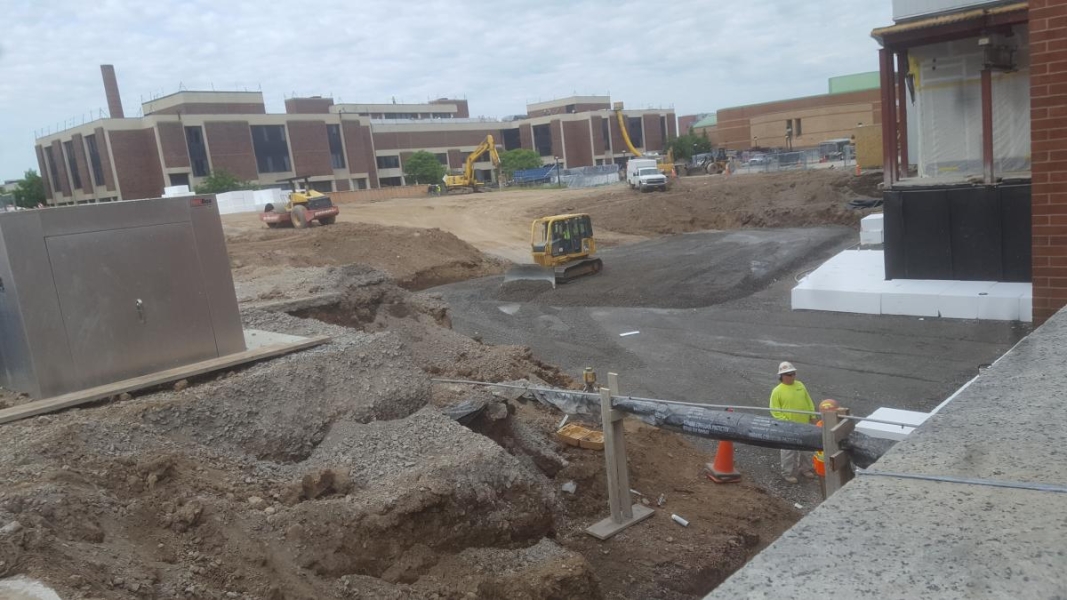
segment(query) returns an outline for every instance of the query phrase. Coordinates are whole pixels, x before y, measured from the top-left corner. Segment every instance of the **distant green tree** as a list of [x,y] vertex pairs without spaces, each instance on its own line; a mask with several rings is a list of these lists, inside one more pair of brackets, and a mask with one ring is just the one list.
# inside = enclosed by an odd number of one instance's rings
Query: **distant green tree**
[[500,154],[501,164],[501,171],[509,178],[513,176],[516,171],[530,169],[540,168],[543,164],[542,159],[536,151],[525,149],[512,149]]
[[667,149],[673,149],[675,160],[686,160],[690,158],[695,154],[706,153],[712,151],[712,145],[705,132],[704,136],[693,133],[690,133],[668,140]]
[[12,193],[15,199],[16,206],[24,208],[33,208],[45,202],[45,192],[42,178],[38,175],[36,171],[31,169],[26,171],[22,180],[18,182],[17,186]]
[[403,161],[403,169],[404,173],[407,178],[408,183],[425,184],[440,183],[446,173],[446,168],[433,153],[419,150]]
[[207,194],[212,193],[216,194],[239,190],[244,190],[253,189],[254,185],[249,182],[240,180],[234,175],[223,169],[216,169],[209,174],[199,185],[195,186],[194,192],[202,194]]

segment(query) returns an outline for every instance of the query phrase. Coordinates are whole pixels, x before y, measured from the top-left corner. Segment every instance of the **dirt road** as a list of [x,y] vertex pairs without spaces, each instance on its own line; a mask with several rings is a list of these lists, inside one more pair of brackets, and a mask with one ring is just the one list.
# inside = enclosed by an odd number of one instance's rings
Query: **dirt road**
[[[374,203],[342,204],[338,222],[439,229],[452,234],[485,253],[517,263],[530,262],[529,246],[531,215],[548,215],[540,208],[550,204],[559,204],[579,206],[602,191],[594,189],[578,190],[529,190],[509,190],[482,193],[395,199]],[[230,235],[240,235],[263,229],[257,215],[250,214],[227,215],[223,222]],[[606,230],[598,231],[598,241],[606,246],[646,239],[642,236],[619,234]]]

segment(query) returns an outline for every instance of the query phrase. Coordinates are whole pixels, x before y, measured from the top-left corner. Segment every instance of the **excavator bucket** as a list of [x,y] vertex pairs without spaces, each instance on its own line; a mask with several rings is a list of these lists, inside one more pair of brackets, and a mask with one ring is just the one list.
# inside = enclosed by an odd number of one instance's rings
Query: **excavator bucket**
[[555,270],[550,267],[545,267],[534,264],[525,264],[521,265],[514,265],[506,271],[504,278],[505,283],[512,281],[524,280],[543,281],[550,282],[555,289],[556,283],[556,277]]

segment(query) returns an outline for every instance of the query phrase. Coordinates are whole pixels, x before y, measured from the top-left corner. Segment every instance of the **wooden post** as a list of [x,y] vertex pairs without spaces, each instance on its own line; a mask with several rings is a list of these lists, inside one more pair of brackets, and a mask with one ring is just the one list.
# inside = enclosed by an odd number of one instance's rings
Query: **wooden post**
[[617,373],[608,373],[608,388],[600,388],[602,419],[609,505],[611,516],[586,529],[587,533],[601,540],[606,540],[628,527],[652,516],[653,510],[640,504],[632,504],[630,497],[630,485],[626,453],[623,421],[625,414],[612,408],[612,395],[619,395],[618,378]]
[[896,180],[897,150],[898,152],[897,137],[898,133],[896,123],[896,95],[895,91],[896,83],[892,51],[888,48],[884,48],[879,51],[881,99],[881,122],[883,138],[883,176],[885,187],[890,187]]
[[841,447],[841,442],[850,435],[855,428],[855,421],[839,418],[850,413],[846,407],[822,411],[823,426],[822,430],[825,467],[825,482],[824,494],[827,498],[837,491],[846,483],[853,478],[853,472],[848,454]]
[[897,121],[899,147],[898,181],[907,178],[909,173],[908,168],[909,163],[908,144],[908,118],[907,111],[908,101],[907,78],[909,67],[907,50],[902,50],[897,53],[897,111],[898,116]]
[[994,164],[993,115],[992,96],[992,72],[988,67],[981,71],[981,98],[982,120],[983,164],[983,177],[985,185],[991,185],[995,183]]

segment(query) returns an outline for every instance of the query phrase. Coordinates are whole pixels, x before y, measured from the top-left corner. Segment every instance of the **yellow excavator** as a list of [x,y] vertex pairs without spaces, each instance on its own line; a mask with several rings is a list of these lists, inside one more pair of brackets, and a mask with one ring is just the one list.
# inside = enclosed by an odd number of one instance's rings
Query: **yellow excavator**
[[582,276],[599,273],[603,267],[601,259],[595,257],[596,246],[590,215],[581,213],[550,216],[534,220],[531,226],[531,248],[534,264],[516,265],[506,271],[504,281],[524,280],[549,281],[555,289],[557,283],[566,283]]
[[[614,102],[614,110],[624,142],[629,150],[634,156],[634,158],[640,158],[646,156],[634,146],[629,136],[625,117],[623,114],[624,104],[621,102]],[[670,149],[666,157],[655,157],[657,161],[657,167],[663,174],[669,178],[675,171],[673,149]]]
[[469,189],[474,192],[481,192],[485,183],[476,181],[474,170],[474,163],[485,154],[488,153],[491,161],[495,168],[499,168],[501,162],[492,135],[488,135],[468,156],[465,162],[463,173],[458,175],[446,175],[443,179],[446,191]]

